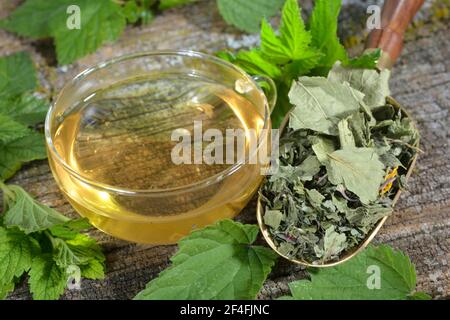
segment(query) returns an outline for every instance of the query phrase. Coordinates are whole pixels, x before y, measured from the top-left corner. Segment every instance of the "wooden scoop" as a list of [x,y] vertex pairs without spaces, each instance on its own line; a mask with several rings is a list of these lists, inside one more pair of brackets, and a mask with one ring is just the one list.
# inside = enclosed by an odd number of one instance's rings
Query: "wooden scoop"
[[[403,39],[408,26],[417,12],[423,4],[425,0],[386,0],[383,9],[381,19],[381,29],[376,29],[371,32],[366,43],[366,50],[372,50],[378,48],[382,49],[382,54],[376,67],[380,70],[385,69],[391,69],[395,62],[399,57],[403,47]],[[373,239],[379,231],[387,219],[387,216],[381,219],[363,241],[352,249],[346,252],[340,257],[338,261],[330,262],[326,262],[322,264],[312,264],[303,260],[292,259],[280,253],[272,239],[269,231],[263,220],[263,209],[261,196],[259,196],[257,206],[257,220],[262,233],[269,246],[281,256],[295,263],[310,267],[331,267],[342,263],[352,258],[367,246]],[[389,96],[387,102],[396,108],[402,111],[403,114],[410,118],[409,114],[405,110],[399,103]],[[416,163],[417,153],[411,161],[406,176],[407,180],[410,176]],[[395,206],[401,194],[401,190],[399,190],[394,197],[392,206]],[[288,117],[287,116],[281,127],[282,129],[286,125]]]

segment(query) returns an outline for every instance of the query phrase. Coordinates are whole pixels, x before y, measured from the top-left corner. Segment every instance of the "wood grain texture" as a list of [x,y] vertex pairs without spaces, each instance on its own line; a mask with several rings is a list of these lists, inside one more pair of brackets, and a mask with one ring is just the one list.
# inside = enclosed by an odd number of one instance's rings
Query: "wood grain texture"
[[[403,193],[394,213],[376,238],[376,243],[387,243],[406,252],[416,265],[418,277],[418,289],[428,292],[436,298],[450,298],[450,155],[449,151],[450,69],[450,27],[447,22],[436,28],[421,28],[408,35],[403,53],[394,70],[391,84],[392,94],[412,115],[417,120],[422,136],[422,147],[425,152],[419,159],[415,173],[412,177],[408,191]],[[229,27],[221,19],[213,1],[204,1],[196,5],[170,10],[159,16],[149,26],[128,28],[117,43],[104,46],[95,53],[72,65],[58,68],[50,65],[55,61],[47,47],[40,42],[22,39],[0,30],[0,56],[25,49],[31,52],[39,70],[42,90],[52,95],[58,92],[64,83],[86,67],[110,57],[138,51],[162,49],[190,49],[210,52],[228,47],[235,48],[253,46],[259,39],[253,35],[244,35]],[[176,250],[176,246],[145,246],[126,243],[94,230],[90,233],[101,242],[107,257],[107,275],[104,281],[83,281],[81,291],[66,291],[62,299],[130,299],[162,270],[169,265],[169,258]],[[42,202],[74,218],[76,214],[59,191],[51,175],[46,161],[38,161],[24,167],[10,182],[19,184],[32,193]],[[287,282],[306,276],[302,267],[280,260],[259,295],[259,299],[270,299],[288,293]],[[255,223],[255,203],[254,199],[238,218],[241,222]],[[10,299],[30,299],[27,287],[24,283],[11,295]],[[343,13],[343,23],[347,24],[355,10],[364,9],[364,5],[344,8]],[[1,2],[0,7],[1,17],[6,16],[19,1]]]

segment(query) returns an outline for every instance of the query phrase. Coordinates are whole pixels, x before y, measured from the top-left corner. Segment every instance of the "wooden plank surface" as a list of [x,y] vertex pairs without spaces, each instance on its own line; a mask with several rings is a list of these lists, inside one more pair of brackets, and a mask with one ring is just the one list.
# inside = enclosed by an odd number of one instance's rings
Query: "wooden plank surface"
[[[429,0],[412,30],[408,34],[404,52],[393,72],[391,83],[392,95],[409,110],[418,123],[422,136],[422,148],[425,153],[420,156],[416,171],[410,181],[409,191],[403,193],[394,213],[376,238],[376,243],[387,243],[406,252],[416,265],[418,277],[418,289],[425,291],[437,298],[450,298],[450,158],[449,147],[450,72],[449,1]],[[167,11],[156,18],[154,22],[144,27],[128,27],[117,43],[104,46],[95,53],[69,66],[55,67],[55,59],[49,42],[25,40],[0,30],[0,56],[22,50],[31,51],[38,68],[43,92],[53,97],[59,91],[66,81],[88,66],[114,56],[140,51],[162,49],[190,49],[209,52],[225,48],[236,48],[252,46],[258,41],[258,36],[241,34],[224,23],[217,11],[214,1],[202,1],[198,4]],[[169,265],[169,258],[176,250],[176,246],[153,246],[137,245],[118,240],[97,231],[92,231],[92,235],[100,241],[107,257],[107,277],[102,281],[83,280],[80,291],[66,291],[63,299],[128,299],[144,288],[145,284]],[[76,214],[59,191],[51,175],[46,161],[38,161],[24,167],[10,182],[19,184],[36,196],[38,200],[73,218]],[[342,35],[348,45],[354,46],[353,50],[358,52],[364,33],[360,31],[364,25],[365,9],[370,1],[355,0],[346,2],[341,23]],[[259,295],[259,299],[271,299],[288,292],[287,283],[305,276],[301,267],[280,260]],[[237,219],[250,223],[255,222],[255,202],[254,199]],[[20,1],[12,0],[0,3],[0,18],[4,17],[15,8]],[[30,299],[27,286],[23,284],[9,297],[13,299]],[[310,1],[301,1],[306,9],[310,8]],[[435,8],[438,1],[444,9]]]

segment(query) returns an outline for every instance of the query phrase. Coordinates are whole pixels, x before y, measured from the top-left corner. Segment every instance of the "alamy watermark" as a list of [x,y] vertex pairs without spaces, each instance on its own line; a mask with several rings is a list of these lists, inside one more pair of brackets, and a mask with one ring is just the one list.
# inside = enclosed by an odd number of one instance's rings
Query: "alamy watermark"
[[381,29],[381,7],[377,5],[369,5],[366,12],[369,16],[366,23],[366,26],[368,30]]
[[172,162],[177,165],[186,164],[206,164],[210,165],[219,164],[232,164],[241,163],[261,166],[261,175],[271,175],[277,172],[278,168],[279,144],[279,129],[254,129],[250,128],[246,129],[226,129],[225,131],[212,128],[203,131],[203,125],[202,121],[194,121],[193,132],[184,128],[180,128],[173,131],[171,135],[171,141],[178,143],[172,148],[171,157]]
[[369,276],[366,281],[366,285],[369,290],[377,290],[381,289],[381,270],[379,266],[377,265],[371,265],[367,267],[366,273],[370,275]]
[[81,10],[79,6],[77,5],[71,5],[67,7],[66,12],[69,15],[66,21],[66,25],[69,30],[81,29]]

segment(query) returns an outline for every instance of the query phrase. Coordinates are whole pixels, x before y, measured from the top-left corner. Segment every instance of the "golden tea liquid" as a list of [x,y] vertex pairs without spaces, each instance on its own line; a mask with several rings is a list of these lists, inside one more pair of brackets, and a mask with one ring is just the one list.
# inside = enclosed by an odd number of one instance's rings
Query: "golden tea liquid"
[[[157,78],[133,79],[94,93],[82,99],[75,105],[66,108],[66,112],[57,118],[58,122],[53,135],[53,144],[58,154],[78,175],[88,180],[79,179],[67,172],[58,161],[50,158],[50,163],[57,181],[73,206],[82,215],[88,217],[95,226],[104,231],[120,238],[136,242],[157,244],[174,242],[194,229],[224,218],[229,218],[238,214],[258,187],[263,177],[258,164],[245,164],[231,174],[220,177],[221,173],[230,168],[233,164],[207,164],[203,161],[196,164],[175,164],[172,157],[172,151],[179,142],[171,139],[174,130],[182,128],[192,133],[192,146],[196,142],[194,134],[194,121],[201,121],[203,133],[209,129],[219,130],[224,136],[227,129],[239,129],[247,134],[244,146],[234,145],[235,156],[241,148],[248,149],[256,143],[262,131],[264,123],[262,116],[252,102],[232,89],[199,77],[168,74],[158,74]],[[107,187],[101,188],[88,182],[89,179]],[[250,128],[256,130],[258,136],[246,133]],[[205,147],[209,142],[201,141],[201,146]],[[263,136],[263,144],[268,142]],[[251,150],[242,150],[248,154]]]

